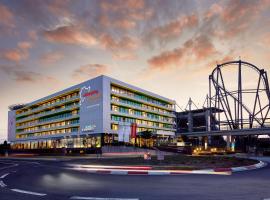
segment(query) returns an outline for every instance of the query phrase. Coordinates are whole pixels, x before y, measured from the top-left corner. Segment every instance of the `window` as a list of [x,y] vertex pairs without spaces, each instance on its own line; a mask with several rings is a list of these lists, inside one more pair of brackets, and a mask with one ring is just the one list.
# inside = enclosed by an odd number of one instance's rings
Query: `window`
[[114,130],[118,130],[118,125],[116,124],[111,124],[111,129]]
[[119,107],[114,105],[112,105],[112,111],[117,112],[119,111]]

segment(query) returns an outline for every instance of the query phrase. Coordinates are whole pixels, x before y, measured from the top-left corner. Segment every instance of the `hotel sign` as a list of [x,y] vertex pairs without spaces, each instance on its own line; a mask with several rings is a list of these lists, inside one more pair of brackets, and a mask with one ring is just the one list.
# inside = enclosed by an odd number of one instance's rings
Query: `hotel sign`
[[94,131],[96,127],[96,125],[92,124],[90,125],[86,125],[82,130],[82,132]]
[[102,131],[102,116],[103,118],[102,109],[102,105],[103,107],[102,100],[103,93],[102,90],[102,79],[96,79],[85,82],[81,87],[79,95],[80,97],[80,132],[86,134],[94,134],[101,133]]
[[100,98],[101,94],[98,90],[92,90],[91,92],[91,86],[85,86],[81,88],[80,93],[80,105],[86,101],[96,100]]

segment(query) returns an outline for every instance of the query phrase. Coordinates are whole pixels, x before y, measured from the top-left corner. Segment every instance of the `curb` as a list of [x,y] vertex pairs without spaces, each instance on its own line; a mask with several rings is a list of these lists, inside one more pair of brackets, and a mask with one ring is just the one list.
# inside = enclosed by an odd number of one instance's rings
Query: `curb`
[[218,168],[214,169],[215,171],[220,172],[228,171],[235,172],[239,172],[244,171],[257,169],[265,167],[268,164],[262,161],[259,162],[259,163],[252,165],[239,167],[227,168]]
[[122,175],[173,175],[194,174],[206,174],[211,175],[209,174],[216,175],[230,175],[235,172],[239,172],[244,171],[258,169],[266,166],[268,164],[267,163],[260,161],[259,163],[252,165],[239,167],[227,168],[204,169],[202,170],[159,170],[145,169],[148,167],[142,167],[142,169],[138,169],[138,167],[134,167],[130,166],[128,167],[118,166],[112,166],[112,169],[108,166],[104,166],[104,168],[101,166],[96,167],[92,166],[86,167],[81,165],[67,168],[68,169],[79,171],[84,171],[89,173],[98,174]]
[[226,175],[231,175],[231,171],[216,171],[211,169],[199,170],[136,170],[128,169],[130,170],[124,169],[106,169],[86,168],[66,168],[69,169],[78,171],[82,171],[94,174],[101,174],[120,175],[174,175],[193,174],[207,174]]

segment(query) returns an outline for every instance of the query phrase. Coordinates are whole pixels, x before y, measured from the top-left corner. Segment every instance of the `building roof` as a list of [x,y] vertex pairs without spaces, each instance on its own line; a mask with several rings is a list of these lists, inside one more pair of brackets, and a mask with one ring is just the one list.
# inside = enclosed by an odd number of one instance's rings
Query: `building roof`
[[222,111],[224,110],[213,107],[208,108],[204,107],[205,108],[190,110],[192,111],[186,110],[187,111],[176,112],[177,114],[182,115],[188,114],[189,112],[194,113],[202,113],[207,111],[208,110],[209,110],[213,113],[224,112]]

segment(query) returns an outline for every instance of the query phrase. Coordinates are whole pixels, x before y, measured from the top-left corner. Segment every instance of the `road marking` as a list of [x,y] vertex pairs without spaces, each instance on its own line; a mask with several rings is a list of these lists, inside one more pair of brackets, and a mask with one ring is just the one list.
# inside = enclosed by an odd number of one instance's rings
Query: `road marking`
[[4,179],[5,177],[9,175],[9,173],[7,173],[3,175],[0,177],[0,179]]
[[0,185],[2,188],[7,186],[1,179],[0,184]]
[[0,163],[3,163],[7,165],[11,165],[12,166],[8,166],[0,168],[0,170],[6,169],[9,168],[18,166],[18,164],[13,163],[9,163],[1,162]]
[[106,198],[92,197],[87,197],[77,196],[74,196],[70,197],[70,199],[83,200],[140,200],[137,198]]
[[44,196],[48,194],[34,192],[28,191],[17,189],[11,189],[12,191],[20,193],[29,194],[39,196]]

